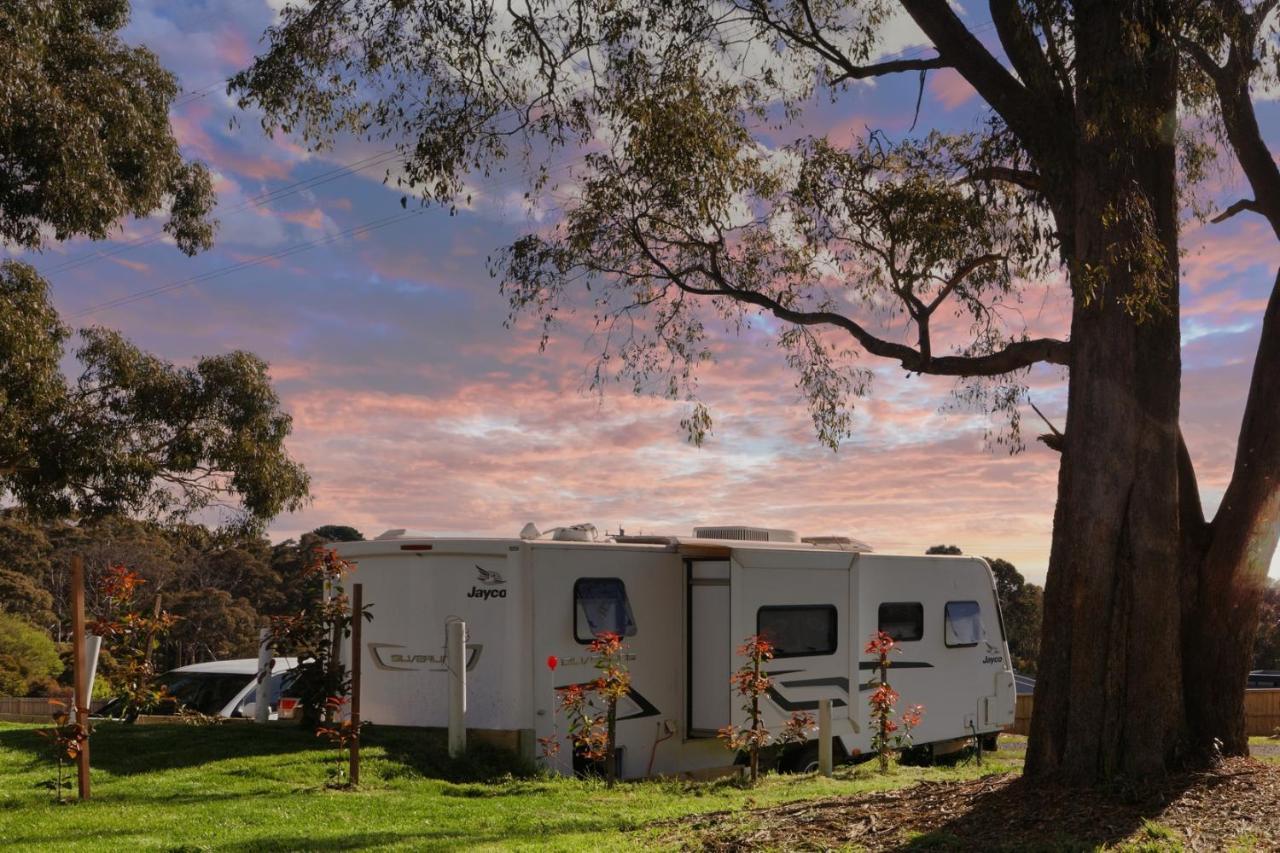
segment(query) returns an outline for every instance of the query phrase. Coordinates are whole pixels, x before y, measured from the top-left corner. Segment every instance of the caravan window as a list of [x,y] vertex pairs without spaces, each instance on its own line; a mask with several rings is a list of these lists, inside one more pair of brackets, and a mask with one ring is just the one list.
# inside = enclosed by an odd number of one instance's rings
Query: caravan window
[[944,640],[947,647],[974,646],[984,638],[980,606],[977,601],[950,601],[945,606]]
[[598,634],[606,632],[625,637],[636,635],[636,626],[623,580],[616,578],[579,578],[574,585],[574,600],[575,604],[574,625],[575,639],[581,643],[588,643],[594,640]]
[[916,602],[890,602],[880,604],[878,614],[878,629],[887,634],[897,641],[914,641],[922,639],[924,631],[924,621],[923,604]]
[[774,644],[774,658],[825,655],[834,654],[837,646],[837,611],[833,605],[794,605],[790,606],[764,606],[757,610],[757,634]]

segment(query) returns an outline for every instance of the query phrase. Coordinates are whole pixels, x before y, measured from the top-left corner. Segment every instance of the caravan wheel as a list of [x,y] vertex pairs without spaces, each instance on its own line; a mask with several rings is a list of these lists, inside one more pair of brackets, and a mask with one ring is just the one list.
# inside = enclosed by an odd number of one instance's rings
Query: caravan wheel
[[812,773],[818,771],[818,745],[816,741],[811,741],[796,746],[784,753],[779,765],[779,770],[784,773]]

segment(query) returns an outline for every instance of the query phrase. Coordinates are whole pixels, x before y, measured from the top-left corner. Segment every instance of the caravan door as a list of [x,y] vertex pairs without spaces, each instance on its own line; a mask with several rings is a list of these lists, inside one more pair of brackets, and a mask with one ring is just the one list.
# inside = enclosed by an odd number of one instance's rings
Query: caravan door
[[715,738],[718,730],[732,722],[734,705],[730,682],[734,664],[732,660],[733,638],[731,631],[730,564],[729,560],[687,560],[688,637],[687,730],[689,738]]
[[[833,732],[838,736],[850,734],[849,704],[856,699],[856,651],[852,651],[850,569],[854,554],[825,551],[802,552],[773,549],[734,549],[731,576],[731,629],[735,647],[752,635],[760,634],[775,646],[774,658],[766,668],[773,681],[763,706],[766,725],[776,732],[793,712],[806,711],[816,715],[819,699],[832,699]],[[735,657],[734,669],[744,661]]]

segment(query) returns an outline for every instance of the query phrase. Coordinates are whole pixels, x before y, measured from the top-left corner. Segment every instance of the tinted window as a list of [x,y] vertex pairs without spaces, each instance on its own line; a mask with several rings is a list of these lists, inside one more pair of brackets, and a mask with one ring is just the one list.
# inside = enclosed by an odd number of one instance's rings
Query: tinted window
[[974,646],[984,638],[980,607],[977,601],[952,601],[945,604],[944,642],[948,647],[967,646]]
[[575,612],[574,623],[575,638],[582,643],[592,642],[598,634],[606,632],[625,637],[635,635],[637,630],[623,581],[616,578],[581,578],[576,581],[574,587]]
[[[218,714],[243,689],[254,680],[254,676],[210,673],[167,673],[158,680],[178,705],[205,714]],[[155,712],[162,713],[174,713],[174,702],[165,702]]]
[[898,641],[919,641],[924,635],[924,623],[923,604],[916,602],[891,602],[880,604],[878,612],[878,629]]
[[757,612],[757,633],[773,644],[776,658],[833,654],[837,649],[837,612],[835,607],[830,605],[799,605],[795,606],[770,606],[760,608]]

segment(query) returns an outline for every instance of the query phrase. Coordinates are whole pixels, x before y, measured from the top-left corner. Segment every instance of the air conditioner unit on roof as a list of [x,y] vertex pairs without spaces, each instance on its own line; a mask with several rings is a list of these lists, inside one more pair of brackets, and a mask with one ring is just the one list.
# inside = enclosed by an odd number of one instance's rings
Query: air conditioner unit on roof
[[727,525],[725,526],[707,526],[694,528],[694,538],[742,541],[794,543],[798,541],[797,533],[793,530],[745,526],[741,525]]

